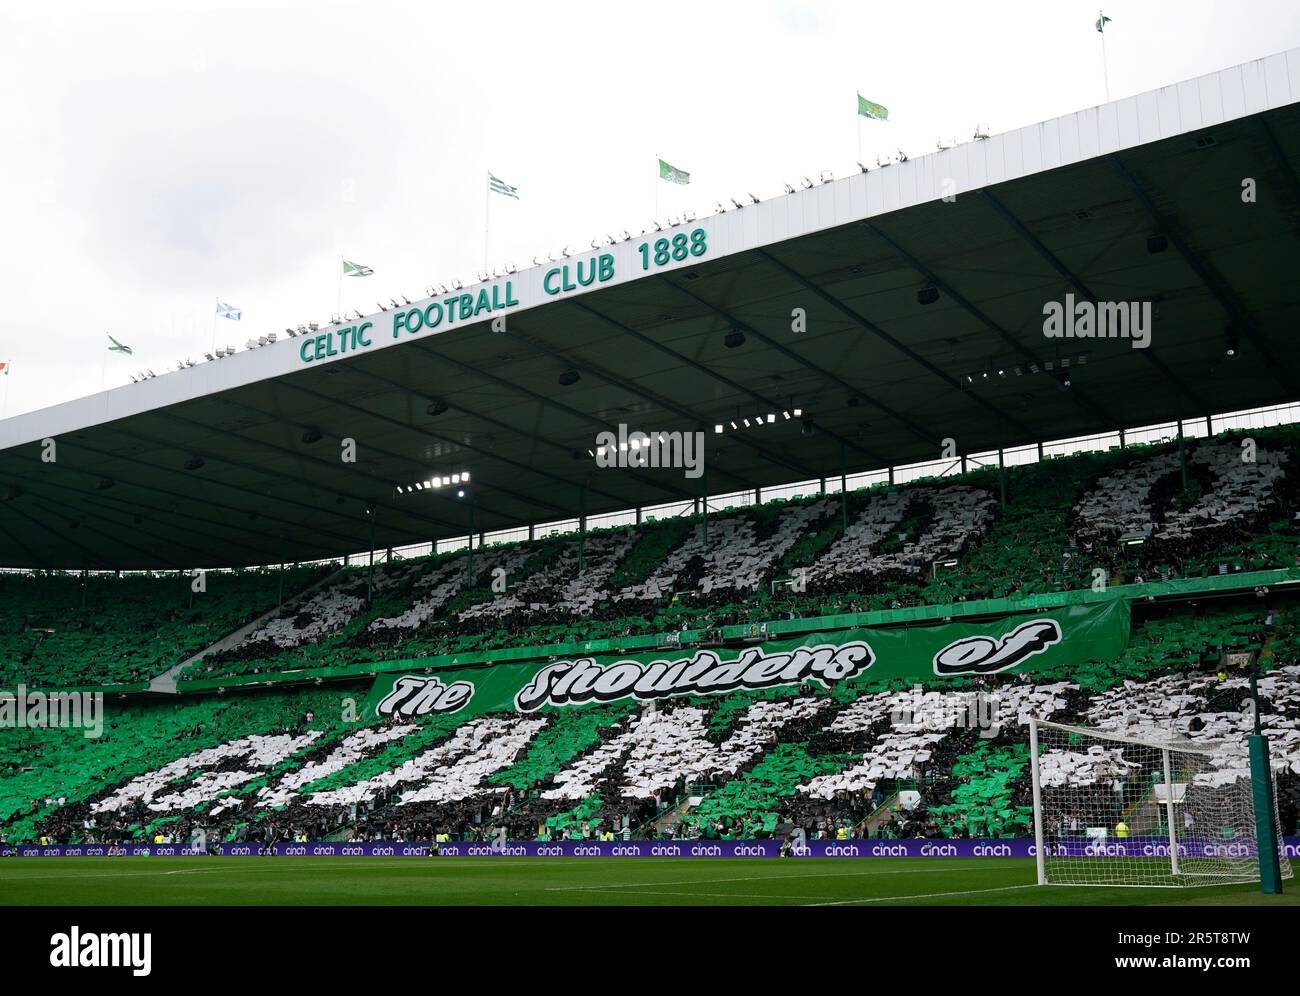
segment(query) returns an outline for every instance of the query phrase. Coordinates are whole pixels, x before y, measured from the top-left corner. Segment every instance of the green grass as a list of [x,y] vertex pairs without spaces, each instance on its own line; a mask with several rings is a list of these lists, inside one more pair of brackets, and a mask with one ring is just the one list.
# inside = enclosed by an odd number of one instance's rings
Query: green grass
[[1074,888],[1033,886],[1033,863],[1027,859],[875,859],[461,858],[12,858],[0,862],[0,902],[9,905],[514,905],[879,905],[1300,905],[1300,889],[1289,883],[1286,895],[1263,897],[1253,885],[1186,889]]

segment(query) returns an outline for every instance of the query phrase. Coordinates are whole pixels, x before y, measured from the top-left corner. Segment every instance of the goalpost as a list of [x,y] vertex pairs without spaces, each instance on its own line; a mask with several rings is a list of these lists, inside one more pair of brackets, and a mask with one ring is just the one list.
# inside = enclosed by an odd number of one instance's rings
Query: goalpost
[[[1030,719],[1029,731],[1038,884],[1109,886],[1194,886],[1261,881],[1260,849],[1257,844],[1256,799],[1266,799],[1272,829],[1277,826],[1275,774],[1265,779],[1266,795],[1254,781],[1246,741],[1189,741],[1159,733],[1121,734]],[[1280,854],[1265,857],[1265,882],[1275,867],[1281,878],[1293,877],[1289,860]]]

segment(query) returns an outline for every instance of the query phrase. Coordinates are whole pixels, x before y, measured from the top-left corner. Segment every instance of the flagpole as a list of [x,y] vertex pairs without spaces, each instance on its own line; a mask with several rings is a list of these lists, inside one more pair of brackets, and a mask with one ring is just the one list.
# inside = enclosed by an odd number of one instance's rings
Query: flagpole
[[210,349],[215,353],[215,330],[216,308],[217,304],[219,304],[219,297],[214,300],[214,310],[212,314],[212,321],[211,340],[212,338]]
[[341,306],[341,293],[343,269],[343,258],[340,253],[340,266],[337,272],[337,293],[336,314],[341,324],[343,318]]
[[102,392],[104,388],[104,384],[106,373],[106,357],[107,351],[106,349],[102,356],[101,363],[101,374],[100,391]]
[[662,161],[656,152],[656,167],[654,177],[654,222],[658,224],[659,206],[659,190],[658,183],[660,179],[660,168],[659,163]]
[[488,272],[489,246],[490,208],[491,178],[490,170],[486,175],[485,192],[485,224],[484,247],[484,271]]
[[1105,99],[1108,104],[1110,99],[1109,95],[1108,68],[1105,42],[1104,21],[1101,20],[1104,15],[1099,9],[1098,16],[1099,33],[1101,36],[1101,43],[1103,58],[1103,70],[1105,93]]

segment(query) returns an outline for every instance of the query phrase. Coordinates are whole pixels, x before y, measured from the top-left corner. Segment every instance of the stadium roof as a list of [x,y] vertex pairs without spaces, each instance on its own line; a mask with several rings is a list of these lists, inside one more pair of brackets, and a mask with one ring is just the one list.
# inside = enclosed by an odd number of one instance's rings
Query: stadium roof
[[[372,325],[359,336],[332,327],[0,422],[0,562],[14,567],[121,568],[246,565],[337,556],[369,546],[371,503],[376,548],[483,531],[628,508],[934,459],[948,437],[963,454],[1295,400],[1300,368],[1289,340],[1300,319],[1294,284],[1300,248],[1300,49],[1203,77],[627,240],[366,317]],[[706,476],[693,479],[676,470],[599,468],[589,454],[600,431],[704,431]],[[1150,347],[1122,339],[1051,339],[1044,336],[1044,305],[1070,294],[1078,301],[1154,302]],[[454,487],[398,493],[399,487],[464,470],[472,475],[463,500]],[[681,233],[686,259],[655,258],[655,241]],[[777,421],[731,432],[728,422],[770,413]],[[340,459],[344,439],[356,440],[356,463]],[[44,438],[56,439],[55,461],[42,461]],[[1227,327],[1240,349],[1225,357]],[[1068,359],[1071,387],[1058,381]]]

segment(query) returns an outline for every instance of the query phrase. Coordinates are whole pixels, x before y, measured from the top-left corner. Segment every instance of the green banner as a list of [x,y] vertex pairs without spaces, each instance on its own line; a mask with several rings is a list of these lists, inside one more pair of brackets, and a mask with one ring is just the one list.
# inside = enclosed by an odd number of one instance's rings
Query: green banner
[[1008,672],[1029,672],[1060,665],[1113,659],[1128,646],[1130,619],[1128,602],[1117,600],[1100,604],[1074,605],[1031,615],[1011,616],[984,623],[956,623],[888,629],[845,629],[727,649],[681,648],[621,656],[602,655],[474,668],[448,668],[401,671],[377,676],[364,707],[368,716],[415,719],[443,713],[478,714],[503,711],[525,712],[627,699],[646,701],[673,696],[708,694],[815,683],[827,688],[846,682],[898,679],[907,685],[943,678],[972,678]]

